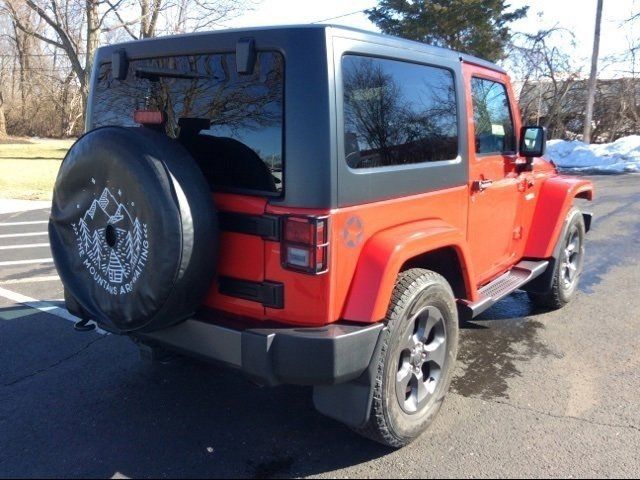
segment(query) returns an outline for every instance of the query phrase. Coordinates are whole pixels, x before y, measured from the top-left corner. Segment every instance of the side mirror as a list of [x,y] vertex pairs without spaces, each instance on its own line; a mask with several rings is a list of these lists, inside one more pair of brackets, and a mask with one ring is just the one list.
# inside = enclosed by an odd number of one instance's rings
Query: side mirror
[[539,157],[543,156],[546,150],[546,131],[544,127],[536,126],[526,126],[521,128],[519,147],[519,154],[527,159],[528,164],[532,163],[534,157]]

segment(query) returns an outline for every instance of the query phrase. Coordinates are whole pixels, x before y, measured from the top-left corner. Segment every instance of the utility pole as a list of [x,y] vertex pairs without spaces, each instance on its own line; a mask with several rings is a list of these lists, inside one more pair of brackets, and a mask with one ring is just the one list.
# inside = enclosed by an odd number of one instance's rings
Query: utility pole
[[588,144],[591,143],[591,134],[594,102],[597,78],[597,72],[600,38],[600,34],[603,5],[603,0],[597,0],[597,6],[595,28],[590,76],[588,83],[587,102],[585,116],[583,135],[583,142]]

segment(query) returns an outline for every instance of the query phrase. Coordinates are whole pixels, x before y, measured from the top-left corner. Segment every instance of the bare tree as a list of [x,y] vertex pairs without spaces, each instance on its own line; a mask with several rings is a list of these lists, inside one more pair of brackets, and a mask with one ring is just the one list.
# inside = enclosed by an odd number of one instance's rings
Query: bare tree
[[521,111],[525,123],[538,124],[546,127],[551,138],[565,137],[567,124],[576,121],[576,117],[582,115],[583,108],[574,109],[574,94],[580,74],[580,69],[574,62],[573,56],[567,51],[562,50],[559,45],[571,45],[575,43],[572,33],[556,26],[547,30],[542,30],[534,34],[517,33],[510,48],[509,68],[519,80],[517,84]]
[[[196,30],[211,26],[222,18],[242,9],[244,4],[239,0],[27,0],[0,0],[11,17],[17,29],[31,37],[53,48],[63,51],[68,60],[72,71],[79,85],[82,97],[83,111],[86,104],[95,51],[99,46],[104,35],[119,29],[126,31],[132,38],[149,38],[165,32],[173,32],[185,29]],[[25,7],[40,20],[44,23],[45,28],[39,31],[25,21],[22,12]],[[139,15],[130,15],[136,3],[139,8]]]
[[621,53],[611,55],[605,58],[603,62],[609,62],[611,67],[615,67],[615,78],[598,80],[596,84],[596,92],[594,106],[594,114],[592,137],[595,141],[602,141],[611,142],[623,136],[634,135],[640,132],[640,79],[638,65],[639,39],[636,33],[636,22],[640,15],[634,14],[631,18],[620,25],[622,28],[627,27],[629,35],[627,39],[628,47]]
[[[260,0],[126,0],[132,2],[125,7],[116,5],[113,0],[107,0],[107,4],[114,7],[112,11],[118,22],[111,24],[111,29],[122,28],[131,39],[150,38],[165,34],[175,34],[198,31],[209,28],[223,26],[220,22],[234,17],[247,9],[251,9],[255,2]],[[124,11],[138,11],[135,15],[125,16]]]
[[[35,48],[34,39],[17,28],[18,20],[21,24],[28,25],[31,30],[36,31],[41,30],[40,26],[35,22],[33,16],[27,8],[16,8],[9,11],[10,14],[3,27],[5,31],[4,36],[8,41],[7,50],[15,52],[15,66],[18,71],[17,76],[18,88],[20,95],[20,111],[23,116],[25,112],[26,100],[30,93],[31,87],[27,79],[27,75],[31,68],[31,62],[32,56],[35,52]],[[2,13],[2,5],[0,2],[0,13]]]
[[596,100],[594,104],[594,116],[592,138],[600,141],[611,142],[623,136],[637,134],[640,128],[640,108],[638,101],[640,90],[640,83],[637,78],[620,78],[597,81]]
[[588,86],[586,108],[583,135],[583,141],[586,143],[590,143],[591,139],[591,135],[593,115],[593,108],[596,90],[596,85],[598,69],[598,62],[601,24],[603,5],[603,0],[597,0],[596,18],[591,66],[591,69]]
[[[0,1],[0,87],[2,91],[4,116],[8,133],[20,136],[64,136],[77,135],[79,131],[78,126],[82,117],[82,99],[78,82],[67,57],[60,49],[42,41],[24,31],[33,32],[38,35],[44,35],[48,28],[47,24],[24,3],[7,4]],[[18,23],[25,28],[20,29]]]
[[[5,56],[0,55],[0,140],[7,137],[7,131],[5,109],[5,104],[3,92],[6,85],[8,76],[6,70],[9,58]],[[4,26],[0,21],[0,52],[3,52],[7,50],[6,39],[2,35]]]
[[2,90],[3,88],[4,80],[0,73],[0,139],[7,138],[6,117],[4,111],[4,98]]
[[[56,0],[5,0],[6,9],[9,13],[16,28],[27,35],[64,52],[80,85],[84,105],[86,101],[89,77],[94,54],[99,42],[100,31],[98,25],[105,20],[98,17],[99,0],[70,0],[66,1]],[[26,7],[42,21],[46,24],[47,28],[41,32],[36,30],[24,21],[24,16],[21,11]]]
[[[574,46],[571,33],[556,27],[550,30],[531,35],[516,34],[508,62],[508,68],[519,79],[515,82],[524,123],[538,123],[547,127],[551,138],[583,139],[588,88],[588,80],[581,73],[581,66],[576,63],[572,50]],[[623,52],[598,59],[599,69],[616,67],[616,74],[614,79],[600,79],[595,82],[595,91],[591,122],[591,140],[595,142],[612,142],[621,137],[636,134],[640,131],[640,83],[638,55],[640,43],[635,25],[640,15],[634,14],[620,26],[627,26],[628,46]]]

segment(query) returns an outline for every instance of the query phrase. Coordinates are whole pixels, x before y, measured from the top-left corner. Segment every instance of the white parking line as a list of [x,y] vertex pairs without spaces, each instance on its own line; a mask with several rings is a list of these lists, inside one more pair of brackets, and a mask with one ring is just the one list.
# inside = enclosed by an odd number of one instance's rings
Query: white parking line
[[55,275],[50,276],[30,277],[25,278],[4,280],[0,280],[0,285],[24,284],[42,282],[55,281],[59,281],[59,276]]
[[47,224],[49,223],[48,219],[43,221],[35,221],[13,222],[0,222],[0,227],[15,226],[33,225],[40,224]]
[[[72,315],[66,310],[47,302],[37,300],[19,293],[4,289],[5,288],[0,288],[0,296],[17,303],[21,304],[39,311],[51,314],[68,321],[75,323],[80,319]],[[102,335],[109,333],[96,327],[95,332]]]
[[27,211],[51,209],[51,201],[40,201],[22,200],[4,199],[0,199],[0,214],[14,214],[10,216],[12,218]]
[[24,244],[16,245],[0,246],[0,250],[26,249],[31,248],[49,247],[49,243],[37,243],[35,244]]
[[11,234],[0,234],[0,238],[15,238],[24,237],[41,236],[48,235],[48,232],[44,231],[46,232],[31,232],[27,233]]
[[39,259],[22,260],[14,261],[8,261],[0,262],[0,266],[11,266],[16,265],[33,264],[37,264],[52,263],[54,259],[50,258],[41,258]]

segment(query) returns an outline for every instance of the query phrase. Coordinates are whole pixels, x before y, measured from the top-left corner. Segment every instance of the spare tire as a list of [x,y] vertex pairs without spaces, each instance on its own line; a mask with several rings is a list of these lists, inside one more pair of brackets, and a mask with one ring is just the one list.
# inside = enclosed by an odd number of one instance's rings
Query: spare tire
[[215,272],[217,248],[217,219],[210,190],[194,160],[182,146],[162,133],[145,128],[106,127],[91,131],[79,139],[71,148],[63,161],[55,183],[49,229],[51,248],[56,267],[64,285],[67,309],[81,318],[94,320],[106,329],[118,333],[147,332],[168,327],[193,315],[209,289]]

